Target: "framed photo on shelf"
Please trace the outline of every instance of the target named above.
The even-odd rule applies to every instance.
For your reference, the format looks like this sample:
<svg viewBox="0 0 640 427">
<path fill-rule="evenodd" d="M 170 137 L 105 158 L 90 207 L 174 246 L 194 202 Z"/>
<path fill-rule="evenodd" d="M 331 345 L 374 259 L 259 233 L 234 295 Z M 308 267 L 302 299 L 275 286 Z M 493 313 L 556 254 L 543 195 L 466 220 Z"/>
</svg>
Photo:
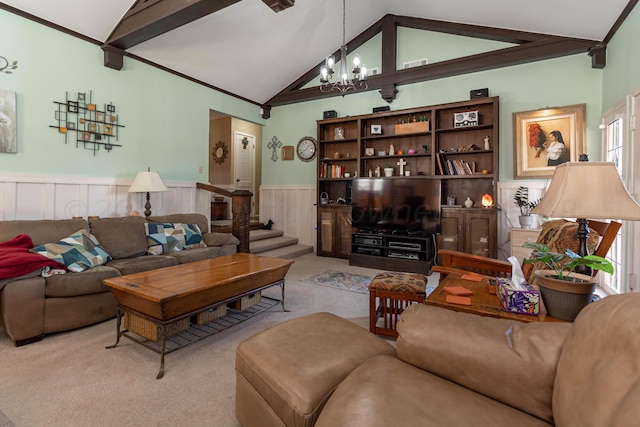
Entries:
<svg viewBox="0 0 640 427">
<path fill-rule="evenodd" d="M 334 139 L 337 140 L 343 140 L 345 139 L 344 128 L 342 127 L 336 127 L 334 131 Z"/>
<path fill-rule="evenodd" d="M 372 124 L 371 127 L 371 134 L 374 135 L 381 135 L 382 133 L 382 128 L 380 124 Z"/>
<path fill-rule="evenodd" d="M 92 124 L 89 124 L 88 128 L 90 132 L 96 132 L 97 130 L 96 124 L 90 123 Z"/>
<path fill-rule="evenodd" d="M 105 113 L 103 112 L 96 112 L 96 121 L 100 122 L 104 122 L 105 120 Z"/>
<path fill-rule="evenodd" d="M 113 133 L 113 127 L 110 125 L 105 124 L 103 128 L 103 133 L 107 135 L 112 135 Z"/>
<path fill-rule="evenodd" d="M 514 178 L 544 178 L 552 176 L 557 165 L 570 161 L 578 161 L 580 155 L 586 153 L 586 131 L 585 122 L 586 104 L 578 104 L 561 107 L 554 107 L 513 113 L 514 140 L 516 145 L 514 152 L 515 161 Z"/>
</svg>

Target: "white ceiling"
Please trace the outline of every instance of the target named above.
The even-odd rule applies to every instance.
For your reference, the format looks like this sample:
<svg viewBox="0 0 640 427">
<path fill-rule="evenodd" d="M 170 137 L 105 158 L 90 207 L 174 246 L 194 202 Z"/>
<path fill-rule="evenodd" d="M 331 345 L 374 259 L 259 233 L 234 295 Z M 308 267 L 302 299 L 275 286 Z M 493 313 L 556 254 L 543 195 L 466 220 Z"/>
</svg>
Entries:
<svg viewBox="0 0 640 427">
<path fill-rule="evenodd" d="M 342 0 L 297 0 L 294 6 L 276 14 L 260 0 L 243 0 L 222 10 L 129 49 L 131 53 L 252 101 L 263 103 L 315 66 L 326 56 L 338 49 L 342 41 Z M 352 39 L 385 15 L 389 14 L 596 40 L 603 40 L 627 4 L 627 0 L 355 0 L 348 0 L 346 15 L 346 40 Z M 135 0 L 2 0 L 6 4 L 100 41 L 105 41 Z"/>
</svg>

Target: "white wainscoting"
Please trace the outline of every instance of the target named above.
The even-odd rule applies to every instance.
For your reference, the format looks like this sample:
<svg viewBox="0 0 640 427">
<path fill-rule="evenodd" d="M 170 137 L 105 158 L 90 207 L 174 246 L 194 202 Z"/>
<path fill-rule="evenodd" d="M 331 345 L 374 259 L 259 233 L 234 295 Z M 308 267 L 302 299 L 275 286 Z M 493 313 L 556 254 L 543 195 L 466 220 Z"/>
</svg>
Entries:
<svg viewBox="0 0 640 427">
<path fill-rule="evenodd" d="M 127 216 L 132 210 L 137 210 L 143 215 L 146 198 L 146 193 L 127 193 L 132 180 L 109 178 L 97 178 L 50 176 L 27 174 L 0 174 L 0 220 L 14 220 L 65 219 L 77 216 L 86 218 L 90 216 L 111 217 Z M 198 212 L 210 217 L 210 204 L 196 203 L 196 193 L 195 182 L 174 182 L 164 180 L 169 191 L 151 194 L 151 207 L 152 215 L 164 215 L 176 213 L 189 213 Z"/>
<path fill-rule="evenodd" d="M 316 247 L 316 221 L 317 213 L 316 209 L 317 195 L 316 185 L 261 185 L 260 190 L 260 221 L 266 223 L 270 219 L 275 223 L 274 228 L 283 231 L 284 235 L 298 238 L 300 244 L 309 245 Z"/>
<path fill-rule="evenodd" d="M 538 199 L 542 197 L 545 191 L 549 181 L 520 181 L 498 182 L 498 193 L 497 202 L 501 210 L 498 217 L 498 258 L 506 260 L 510 255 L 510 243 L 509 228 L 520 228 L 518 217 L 520 213 L 519 207 L 515 204 L 513 198 L 519 186 L 523 186 L 528 187 L 530 201 Z M 538 222 L 536 220 L 536 228 L 539 228 Z"/>
</svg>

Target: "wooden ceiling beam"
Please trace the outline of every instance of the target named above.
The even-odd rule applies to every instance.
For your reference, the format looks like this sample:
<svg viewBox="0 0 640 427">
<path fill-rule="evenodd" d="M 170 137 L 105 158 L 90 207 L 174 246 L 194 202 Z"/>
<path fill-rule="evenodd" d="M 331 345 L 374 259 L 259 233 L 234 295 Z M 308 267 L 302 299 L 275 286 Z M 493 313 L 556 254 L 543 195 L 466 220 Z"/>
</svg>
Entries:
<svg viewBox="0 0 640 427">
<path fill-rule="evenodd" d="M 123 50 L 130 48 L 150 39 L 227 7 L 241 0 L 137 0 L 113 30 L 105 44 Z"/>
</svg>

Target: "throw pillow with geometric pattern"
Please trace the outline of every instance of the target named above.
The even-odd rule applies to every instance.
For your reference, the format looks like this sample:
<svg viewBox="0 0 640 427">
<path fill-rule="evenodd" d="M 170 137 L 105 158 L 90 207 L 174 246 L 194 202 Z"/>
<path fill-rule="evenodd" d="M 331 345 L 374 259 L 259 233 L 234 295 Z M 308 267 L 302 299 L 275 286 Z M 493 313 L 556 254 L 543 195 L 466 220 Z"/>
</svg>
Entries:
<svg viewBox="0 0 640 427">
<path fill-rule="evenodd" d="M 145 232 L 147 236 L 148 253 L 152 255 L 157 255 L 181 251 L 183 250 L 208 246 L 204 243 L 202 234 L 197 224 L 167 223 L 162 224 L 158 223 L 145 223 Z"/>
<path fill-rule="evenodd" d="M 102 247 L 99 243 L 96 237 L 84 229 L 82 229 L 57 242 L 44 244 L 30 249 L 30 251 L 54 260 L 65 265 L 70 272 L 81 272 L 96 266 L 102 265 L 113 259 Z"/>
</svg>

